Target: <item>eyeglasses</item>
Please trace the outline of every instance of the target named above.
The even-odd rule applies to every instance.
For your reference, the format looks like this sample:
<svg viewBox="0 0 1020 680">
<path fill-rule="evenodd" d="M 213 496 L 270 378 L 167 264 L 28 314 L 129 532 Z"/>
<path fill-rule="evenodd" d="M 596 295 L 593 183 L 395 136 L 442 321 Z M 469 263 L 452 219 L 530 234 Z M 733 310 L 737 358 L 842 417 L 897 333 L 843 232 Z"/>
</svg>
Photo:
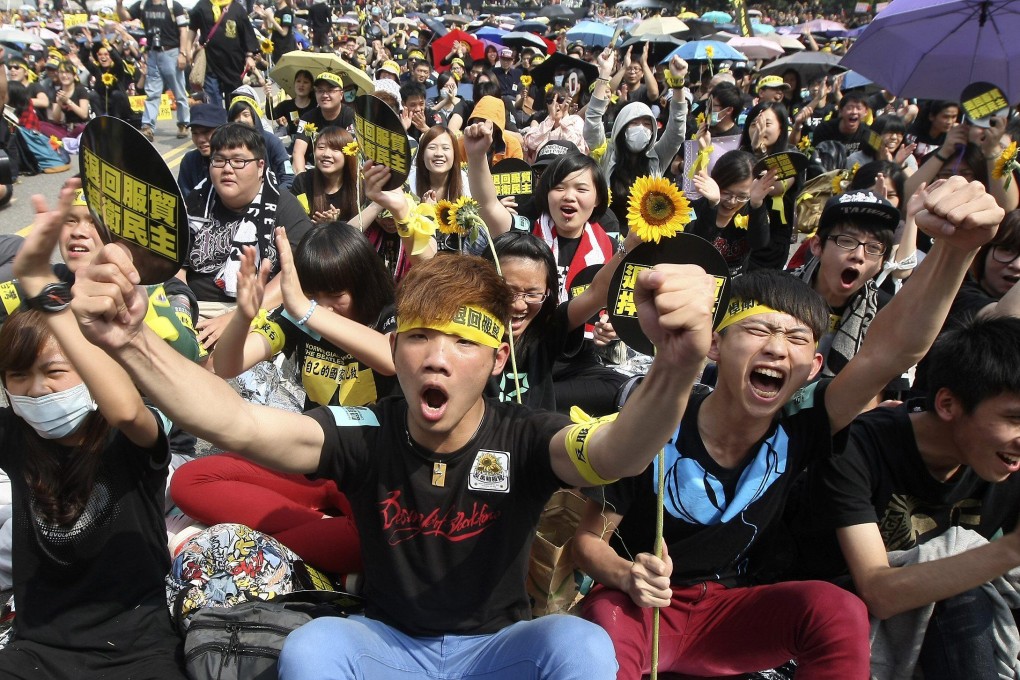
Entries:
<svg viewBox="0 0 1020 680">
<path fill-rule="evenodd" d="M 740 195 L 734 194 L 728 191 L 721 191 L 720 196 L 720 200 L 724 202 L 741 204 L 749 201 L 750 197 L 749 195 Z"/>
<path fill-rule="evenodd" d="M 522 299 L 529 305 L 537 305 L 542 303 L 548 298 L 548 292 L 539 293 L 533 292 L 514 292 L 512 298 L 515 303 L 518 300 Z"/>
<path fill-rule="evenodd" d="M 332 95 L 338 92 L 342 88 L 338 87 L 325 88 L 319 87 L 315 89 L 315 94 L 320 96 L 327 95 Z"/>
<path fill-rule="evenodd" d="M 995 261 L 1001 264 L 1008 264 L 1013 262 L 1020 255 L 1020 251 L 1012 247 L 1001 245 L 997 245 L 992 248 L 992 256 Z"/>
<path fill-rule="evenodd" d="M 863 246 L 866 254 L 872 256 L 882 256 L 886 250 L 885 244 L 876 241 L 866 242 L 860 241 L 848 235 L 842 234 L 839 235 L 829 236 L 827 240 L 833 241 L 838 247 L 850 251 L 856 250 L 859 246 Z"/>
<path fill-rule="evenodd" d="M 549 105 L 555 103 L 559 104 L 563 104 L 565 100 L 563 96 L 559 95 L 560 96 L 550 97 L 546 99 L 546 104 Z"/>
<path fill-rule="evenodd" d="M 232 169 L 239 170 L 244 169 L 248 164 L 260 160 L 256 158 L 245 159 L 241 158 L 227 158 L 220 156 L 212 156 L 210 162 L 212 167 L 217 168 L 224 168 L 228 163 Z"/>
</svg>

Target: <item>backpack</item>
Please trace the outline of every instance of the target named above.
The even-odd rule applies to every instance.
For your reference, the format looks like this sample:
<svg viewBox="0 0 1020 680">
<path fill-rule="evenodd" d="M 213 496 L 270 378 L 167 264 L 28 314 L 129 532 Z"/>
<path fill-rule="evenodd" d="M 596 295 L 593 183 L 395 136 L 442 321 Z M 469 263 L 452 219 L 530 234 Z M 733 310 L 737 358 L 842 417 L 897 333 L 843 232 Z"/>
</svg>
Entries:
<svg viewBox="0 0 1020 680">
<path fill-rule="evenodd" d="M 264 601 L 299 590 L 333 590 L 333 584 L 326 576 L 310 567 L 275 538 L 240 524 L 220 524 L 208 528 L 191 537 L 180 549 L 166 578 L 167 601 L 172 619 L 181 635 L 186 636 L 192 619 L 200 610 L 231 607 L 245 602 Z"/>
<path fill-rule="evenodd" d="M 798 232 L 804 234 L 812 234 L 818 227 L 825 204 L 832 196 L 842 193 L 846 172 L 841 169 L 835 169 L 821 174 L 807 182 L 795 200 L 795 227 Z"/>
<path fill-rule="evenodd" d="M 315 590 L 296 592 L 267 601 L 251 601 L 224 608 L 207 608 L 199 611 L 192 617 L 184 645 L 185 670 L 190 680 L 276 680 L 278 675 L 277 662 L 287 635 L 318 616 L 345 616 L 361 608 L 360 600 L 347 594 Z"/>
</svg>

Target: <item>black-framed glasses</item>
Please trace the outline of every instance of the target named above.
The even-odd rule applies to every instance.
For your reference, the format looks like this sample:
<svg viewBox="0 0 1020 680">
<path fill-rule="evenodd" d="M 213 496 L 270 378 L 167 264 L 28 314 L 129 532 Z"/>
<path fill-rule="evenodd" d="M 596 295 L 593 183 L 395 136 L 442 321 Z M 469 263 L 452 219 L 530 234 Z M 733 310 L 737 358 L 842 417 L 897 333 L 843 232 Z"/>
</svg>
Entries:
<svg viewBox="0 0 1020 680">
<path fill-rule="evenodd" d="M 1013 247 L 1002 245 L 997 245 L 992 248 L 991 253 L 994 260 L 1001 264 L 1008 264 L 1014 261 L 1020 255 L 1020 251 Z"/>
<path fill-rule="evenodd" d="M 513 292 L 513 301 L 516 302 L 518 300 L 523 299 L 527 305 L 537 305 L 543 303 L 548 297 L 548 292 L 536 293 L 538 292 Z"/>
<path fill-rule="evenodd" d="M 832 241 L 840 248 L 850 251 L 856 250 L 859 246 L 863 246 L 866 254 L 872 256 L 881 256 L 886 252 L 886 247 L 884 243 L 875 241 L 864 242 L 845 234 L 830 235 L 827 239 Z"/>
<path fill-rule="evenodd" d="M 728 191 L 721 191 L 720 196 L 720 201 L 723 202 L 742 204 L 747 202 L 751 199 L 749 195 L 740 195 L 734 194 Z"/>
<path fill-rule="evenodd" d="M 545 102 L 548 106 L 554 103 L 558 104 L 562 104 L 565 102 L 565 98 L 562 95 L 558 95 L 553 97 L 548 97 Z"/>
<path fill-rule="evenodd" d="M 249 163 L 258 161 L 260 159 L 254 158 L 245 159 L 241 158 L 226 158 L 222 156 L 212 156 L 210 161 L 211 166 L 215 168 L 224 168 L 228 163 L 232 169 L 239 170 L 244 169 Z"/>
</svg>

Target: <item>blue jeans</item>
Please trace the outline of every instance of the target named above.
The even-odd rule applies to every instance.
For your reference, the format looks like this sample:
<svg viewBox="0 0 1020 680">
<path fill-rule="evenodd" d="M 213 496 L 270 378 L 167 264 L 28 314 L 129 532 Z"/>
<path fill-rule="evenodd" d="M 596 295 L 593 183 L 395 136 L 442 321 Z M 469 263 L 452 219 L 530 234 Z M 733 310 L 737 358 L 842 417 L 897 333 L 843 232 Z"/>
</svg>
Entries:
<svg viewBox="0 0 1020 680">
<path fill-rule="evenodd" d="M 994 609 L 990 597 L 979 587 L 936 603 L 934 612 L 927 629 L 918 662 L 927 680 L 950 680 L 964 678 L 971 680 L 994 680 L 999 677 L 996 670 L 995 649 L 996 644 L 992 629 Z"/>
<path fill-rule="evenodd" d="M 221 85 L 217 77 L 208 69 L 206 75 L 203 85 L 203 90 L 206 102 L 221 107 L 226 108 L 224 101 L 224 93 L 221 88 Z"/>
<path fill-rule="evenodd" d="M 190 111 L 184 71 L 177 69 L 178 49 L 170 49 L 163 51 L 149 51 L 147 57 L 147 70 L 145 86 L 146 99 L 142 121 L 143 126 L 149 126 L 155 128 L 162 94 L 169 87 L 176 99 L 178 123 L 187 125 L 190 121 Z"/>
<path fill-rule="evenodd" d="M 526 680 L 530 679 L 569 680 L 615 680 L 617 669 L 612 643 L 603 629 L 580 618 L 566 615 L 550 615 L 531 621 L 521 621 L 490 635 L 426 637 L 411 637 L 383 623 L 361 616 L 346 618 L 325 617 L 314 620 L 288 635 L 279 660 L 279 680 L 338 680 L 342 679 L 399 680 L 418 678 L 433 680 Z"/>
</svg>

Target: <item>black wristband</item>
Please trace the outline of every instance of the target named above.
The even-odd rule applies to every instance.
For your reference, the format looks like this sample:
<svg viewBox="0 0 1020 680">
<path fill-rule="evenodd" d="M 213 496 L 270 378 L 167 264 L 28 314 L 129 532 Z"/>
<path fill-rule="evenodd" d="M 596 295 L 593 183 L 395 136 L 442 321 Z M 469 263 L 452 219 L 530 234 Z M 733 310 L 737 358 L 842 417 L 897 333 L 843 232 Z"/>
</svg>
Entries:
<svg viewBox="0 0 1020 680">
<path fill-rule="evenodd" d="M 932 155 L 943 163 L 947 163 L 951 160 L 951 156 L 949 157 L 942 157 L 937 151 Z"/>
</svg>

